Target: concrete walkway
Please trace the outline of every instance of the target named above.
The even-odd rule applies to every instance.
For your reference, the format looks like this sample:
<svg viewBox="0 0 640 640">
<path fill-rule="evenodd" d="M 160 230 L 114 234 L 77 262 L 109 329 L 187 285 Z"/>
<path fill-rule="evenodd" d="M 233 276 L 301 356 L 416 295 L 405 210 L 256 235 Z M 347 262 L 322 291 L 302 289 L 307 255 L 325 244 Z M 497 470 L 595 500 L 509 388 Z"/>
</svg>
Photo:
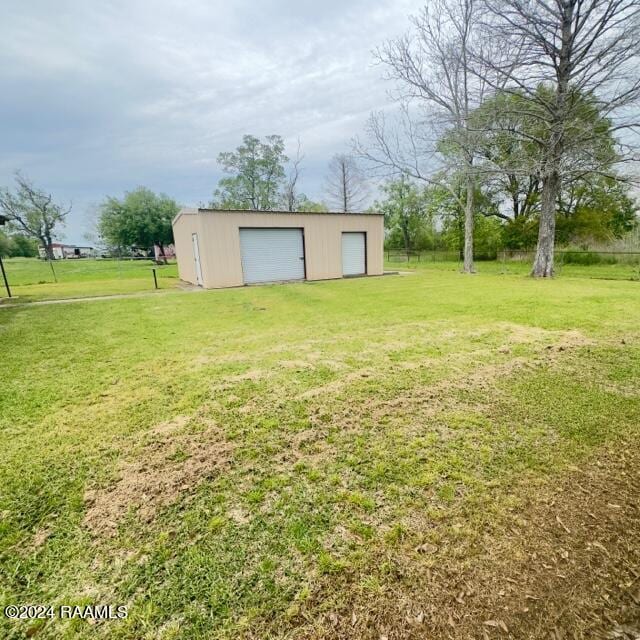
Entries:
<svg viewBox="0 0 640 640">
<path fill-rule="evenodd" d="M 101 295 L 81 297 L 45 300 L 28 302 L 8 302 L 9 298 L 5 298 L 0 301 L 0 309 L 10 309 L 48 305 L 75 303 L 134 298 L 141 298 L 178 293 L 191 293 L 209 291 L 213 291 L 185 283 L 173 289 L 163 289 L 152 291 L 137 292 L 124 294 Z M 409 275 L 414 275 L 416 271 L 384 271 L 382 276 L 398 275 L 402 276 Z M 275 283 L 263 283 L 266 285 Z M 380 277 L 378 276 L 368 276 L 371 277 Z"/>
<path fill-rule="evenodd" d="M 11 309 L 38 306 L 60 304 L 74 303 L 133 298 L 140 298 L 171 294 L 201 292 L 206 290 L 199 287 L 181 287 L 174 289 L 163 289 L 155 291 L 140 292 L 82 297 L 46 300 L 27 302 L 9 302 L 5 298 L 0 304 L 0 309 Z"/>
</svg>

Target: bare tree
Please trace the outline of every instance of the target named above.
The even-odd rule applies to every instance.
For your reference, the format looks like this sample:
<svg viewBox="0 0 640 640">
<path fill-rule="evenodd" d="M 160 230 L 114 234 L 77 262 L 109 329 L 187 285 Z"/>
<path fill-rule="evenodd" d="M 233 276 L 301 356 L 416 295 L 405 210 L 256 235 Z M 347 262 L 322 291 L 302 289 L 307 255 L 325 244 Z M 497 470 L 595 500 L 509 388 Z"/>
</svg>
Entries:
<svg viewBox="0 0 640 640">
<path fill-rule="evenodd" d="M 49 260 L 53 260 L 53 240 L 56 227 L 64 224 L 65 218 L 71 210 L 71 206 L 65 207 L 53 202 L 53 196 L 35 187 L 32 182 L 16 171 L 15 178 L 17 189 L 13 192 L 6 188 L 0 190 L 0 210 L 12 226 L 18 229 L 27 236 L 37 239 L 42 245 Z"/>
<path fill-rule="evenodd" d="M 638 71 L 640 48 L 640 0 L 482 0 L 488 11 L 484 32 L 486 38 L 518 51 L 516 56 L 489 57 L 481 53 L 477 56 L 491 73 L 482 77 L 496 88 L 526 96 L 533 106 L 527 114 L 539 122 L 539 134 L 528 132 L 528 140 L 541 148 L 541 207 L 537 248 L 532 275 L 538 277 L 553 276 L 556 215 L 556 204 L 564 182 L 588 168 L 594 173 L 598 173 L 598 160 L 592 152 L 594 137 L 600 134 L 590 126 L 580 126 L 580 110 L 585 108 L 581 96 L 592 96 L 600 113 L 611 121 L 611 131 L 616 132 L 640 126 L 629 117 L 629 107 L 640 98 L 640 75 Z M 618 162 L 632 159 L 631 148 L 619 145 Z"/>
<path fill-rule="evenodd" d="M 368 196 L 365 178 L 353 156 L 345 154 L 337 154 L 331 160 L 329 166 L 329 173 L 326 180 L 325 190 L 330 203 L 344 213 L 361 210 Z"/>
<path fill-rule="evenodd" d="M 363 145 L 356 141 L 357 151 L 381 170 L 404 174 L 449 188 L 447 182 L 453 173 L 462 178 L 465 187 L 463 197 L 449 189 L 465 213 L 464 272 L 474 272 L 473 251 L 474 200 L 476 176 L 474 165 L 477 134 L 469 127 L 469 115 L 482 101 L 487 85 L 483 74 L 471 72 L 472 50 L 487 48 L 478 39 L 479 12 L 477 0 L 432 0 L 419 15 L 411 18 L 412 29 L 409 34 L 389 42 L 376 52 L 376 57 L 388 70 L 388 78 L 398 83 L 398 100 L 401 106 L 399 124 L 390 129 L 383 113 L 371 114 L 367 129 L 370 145 Z M 447 139 L 446 150 L 440 142 L 445 134 Z"/>
<path fill-rule="evenodd" d="M 291 167 L 288 173 L 283 190 L 283 199 L 286 209 L 291 212 L 299 210 L 301 195 L 298 189 L 298 184 L 301 173 L 301 165 L 305 155 L 301 153 L 301 146 L 300 139 L 297 140 L 297 150 L 296 155 L 292 162 Z"/>
</svg>

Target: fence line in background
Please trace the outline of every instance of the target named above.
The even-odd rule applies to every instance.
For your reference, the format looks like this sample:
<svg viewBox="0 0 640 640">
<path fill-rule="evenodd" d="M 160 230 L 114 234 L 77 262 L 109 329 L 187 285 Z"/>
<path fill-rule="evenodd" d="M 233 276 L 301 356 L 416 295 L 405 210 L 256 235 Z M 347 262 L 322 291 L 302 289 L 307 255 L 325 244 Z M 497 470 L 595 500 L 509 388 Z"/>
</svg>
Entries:
<svg viewBox="0 0 640 640">
<path fill-rule="evenodd" d="M 12 258 L 5 261 L 7 276 L 12 286 L 19 286 L 79 282 L 83 281 L 126 280 L 138 279 L 149 283 L 150 288 L 156 287 L 159 279 L 177 278 L 176 259 L 168 259 L 167 263 L 157 262 L 152 258 L 144 257 L 124 256 L 120 257 L 98 258 L 92 257 L 54 260 L 27 258 Z"/>
<path fill-rule="evenodd" d="M 633 265 L 640 264 L 640 251 L 577 250 L 565 249 L 557 249 L 555 253 L 559 264 L 593 265 L 598 264 L 626 264 Z M 386 250 L 387 262 L 462 262 L 459 252 L 442 250 L 418 251 Z M 502 250 L 493 255 L 483 254 L 475 254 L 474 259 L 478 261 L 523 262 L 533 262 L 536 252 L 532 250 Z"/>
<path fill-rule="evenodd" d="M 387 260 L 391 262 L 395 261 L 400 262 L 409 262 L 413 261 L 420 262 L 433 261 L 431 262 L 442 261 L 458 261 L 460 258 L 458 252 L 452 251 L 442 251 L 438 250 L 430 251 L 410 251 L 386 250 Z"/>
</svg>

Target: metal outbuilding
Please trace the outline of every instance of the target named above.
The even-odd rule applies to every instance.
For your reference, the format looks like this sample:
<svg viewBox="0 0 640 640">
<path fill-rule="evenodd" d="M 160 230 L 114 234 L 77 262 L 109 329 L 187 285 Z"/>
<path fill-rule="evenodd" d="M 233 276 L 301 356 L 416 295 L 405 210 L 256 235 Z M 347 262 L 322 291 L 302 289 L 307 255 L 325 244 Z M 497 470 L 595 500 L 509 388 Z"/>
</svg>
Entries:
<svg viewBox="0 0 640 640">
<path fill-rule="evenodd" d="M 179 274 L 182 280 L 207 288 L 231 287 L 257 283 L 301 280 L 323 280 L 350 276 L 381 275 L 383 271 L 383 251 L 384 229 L 382 214 L 348 213 L 323 213 L 197 209 L 182 209 L 173 220 L 173 230 Z"/>
</svg>

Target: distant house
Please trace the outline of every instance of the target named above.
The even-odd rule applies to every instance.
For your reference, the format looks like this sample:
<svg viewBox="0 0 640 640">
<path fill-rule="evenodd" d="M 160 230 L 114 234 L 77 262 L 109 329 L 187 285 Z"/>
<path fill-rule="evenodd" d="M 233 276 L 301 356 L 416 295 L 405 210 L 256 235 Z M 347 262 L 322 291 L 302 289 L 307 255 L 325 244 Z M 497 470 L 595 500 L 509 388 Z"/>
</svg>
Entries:
<svg viewBox="0 0 640 640">
<path fill-rule="evenodd" d="M 175 248 L 173 244 L 168 244 L 161 248 L 159 245 L 154 245 L 154 257 L 157 262 L 161 261 L 163 258 L 168 259 L 175 259 L 176 255 Z"/>
<path fill-rule="evenodd" d="M 53 259 L 75 259 L 93 257 L 96 255 L 95 248 L 86 246 L 69 245 L 58 243 L 52 243 Z M 38 249 L 40 258 L 43 259 L 47 258 L 45 247 L 39 247 Z"/>
</svg>

